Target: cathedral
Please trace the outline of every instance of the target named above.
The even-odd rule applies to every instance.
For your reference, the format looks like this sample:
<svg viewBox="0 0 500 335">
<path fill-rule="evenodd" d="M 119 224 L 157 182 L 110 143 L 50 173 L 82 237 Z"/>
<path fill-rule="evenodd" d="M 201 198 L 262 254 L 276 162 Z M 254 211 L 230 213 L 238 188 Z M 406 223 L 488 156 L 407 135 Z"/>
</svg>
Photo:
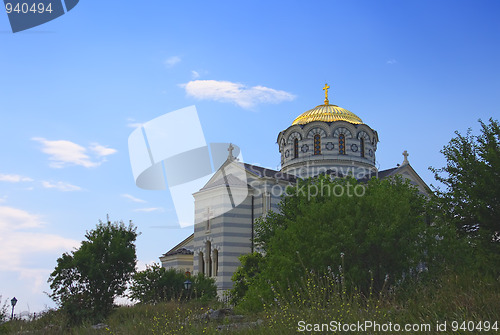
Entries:
<svg viewBox="0 0 500 335">
<path fill-rule="evenodd" d="M 238 257 L 253 252 L 254 223 L 257 218 L 265 216 L 270 211 L 278 211 L 279 200 L 289 185 L 294 185 L 299 178 L 305 178 L 326 174 L 336 177 L 351 176 L 361 181 L 374 177 L 385 179 L 398 174 L 407 179 L 419 189 L 421 193 L 429 194 L 429 188 L 409 164 L 407 151 L 403 153 L 404 161 L 396 167 L 379 171 L 376 167 L 376 151 L 379 140 L 377 132 L 362 121 L 360 117 L 346 109 L 329 103 L 328 96 L 329 85 L 324 85 L 325 97 L 324 103 L 299 115 L 288 128 L 278 134 L 277 141 L 281 158 L 281 170 L 279 171 L 240 162 L 233 154 L 234 146 L 229 146 L 227 159 L 206 184 L 197 192 L 193 194 L 195 203 L 195 219 L 194 232 L 184 240 L 160 257 L 162 266 L 196 274 L 200 272 L 215 279 L 219 295 L 232 288 L 231 277 L 240 264 Z"/>
</svg>

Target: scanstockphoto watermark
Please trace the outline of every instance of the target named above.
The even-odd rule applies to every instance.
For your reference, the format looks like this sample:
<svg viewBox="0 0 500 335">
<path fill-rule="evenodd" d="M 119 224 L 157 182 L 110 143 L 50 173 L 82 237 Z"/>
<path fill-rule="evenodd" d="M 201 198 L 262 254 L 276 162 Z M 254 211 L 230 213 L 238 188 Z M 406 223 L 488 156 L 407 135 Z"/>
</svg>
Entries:
<svg viewBox="0 0 500 335">
<path fill-rule="evenodd" d="M 365 195 L 365 185 L 361 184 L 352 185 L 348 180 L 345 184 L 335 184 L 325 183 L 324 180 L 319 180 L 321 181 L 315 183 L 306 185 L 298 186 L 295 188 L 287 188 L 285 192 L 292 190 L 292 194 L 285 193 L 287 195 L 291 195 L 306 196 L 308 200 L 319 196 L 322 197 L 326 196 L 329 197 L 331 196 L 340 197 L 346 196 L 351 197 L 355 196 L 357 197 L 361 197 Z"/>
<path fill-rule="evenodd" d="M 298 178 L 303 179 L 307 179 L 308 177 L 322 175 L 328 175 L 334 177 L 339 177 L 341 178 L 350 177 L 354 178 L 358 180 L 366 179 L 370 179 L 372 177 L 378 177 L 378 171 L 375 167 L 352 166 L 316 166 L 315 164 L 308 161 L 304 161 L 306 162 L 301 162 L 300 166 L 293 168 L 288 169 L 288 174 L 292 174 Z"/>
<path fill-rule="evenodd" d="M 500 328 L 499 321 L 491 321 L 487 320 L 473 321 L 469 320 L 461 321 L 438 321 L 435 323 L 413 323 L 403 324 L 388 322 L 382 323 L 371 320 L 360 321 L 351 323 L 344 323 L 333 320 L 328 323 L 309 323 L 302 320 L 297 323 L 297 332 L 322 332 L 349 333 L 353 332 L 358 333 L 371 333 L 375 332 L 398 333 L 417 333 L 421 332 L 426 333 L 433 332 L 448 332 L 448 331 L 464 333 L 477 333 L 494 331 L 497 332 Z"/>
<path fill-rule="evenodd" d="M 419 332 L 428 332 L 432 331 L 432 325 L 427 323 L 405 324 L 391 323 L 393 322 L 381 323 L 370 320 L 360 321 L 353 323 L 344 323 L 333 320 L 327 323 L 308 323 L 305 321 L 299 321 L 297 325 L 297 332 L 333 332 L 340 333 L 344 332 L 349 333 L 353 332 L 360 333 L 366 332 L 370 333 L 375 332 L 385 332 L 389 333 L 400 332 L 410 332 L 414 333 Z"/>
<path fill-rule="evenodd" d="M 256 191 L 255 195 L 258 196 L 264 193 L 272 195 L 273 197 L 290 196 L 297 196 L 306 197 L 309 201 L 314 198 L 319 197 L 341 197 L 345 196 L 350 197 L 361 197 L 365 195 L 366 189 L 366 185 L 362 184 L 352 184 L 349 180 L 344 183 L 333 184 L 322 179 L 321 179 L 313 183 L 302 184 L 297 180 L 295 184 L 290 183 L 287 185 L 276 184 L 270 187 L 265 187 L 262 192 L 258 187 L 255 187 Z M 258 181 L 252 181 L 249 186 L 254 186 L 253 183 L 258 183 Z"/>
</svg>

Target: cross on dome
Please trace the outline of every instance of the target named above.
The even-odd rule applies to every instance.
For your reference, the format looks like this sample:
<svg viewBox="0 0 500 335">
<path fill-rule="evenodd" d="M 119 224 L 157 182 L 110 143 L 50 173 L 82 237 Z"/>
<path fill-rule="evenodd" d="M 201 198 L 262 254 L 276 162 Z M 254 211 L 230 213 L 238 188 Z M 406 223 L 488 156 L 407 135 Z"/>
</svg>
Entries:
<svg viewBox="0 0 500 335">
<path fill-rule="evenodd" d="M 328 94 L 328 90 L 330 87 L 326 82 L 325 85 L 323 89 L 325 92 L 325 98 L 324 103 L 325 105 L 329 105 Z"/>
</svg>

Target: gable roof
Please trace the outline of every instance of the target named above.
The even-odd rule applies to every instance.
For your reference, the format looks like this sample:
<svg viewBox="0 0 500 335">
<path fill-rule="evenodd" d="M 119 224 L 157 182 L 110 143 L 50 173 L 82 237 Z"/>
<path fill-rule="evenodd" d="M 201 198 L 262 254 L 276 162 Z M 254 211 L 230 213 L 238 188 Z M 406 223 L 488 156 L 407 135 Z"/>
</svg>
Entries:
<svg viewBox="0 0 500 335">
<path fill-rule="evenodd" d="M 390 175 L 394 174 L 392 173 L 399 169 L 399 167 L 394 167 L 396 168 L 392 168 L 384 170 L 378 172 L 378 177 L 379 179 L 383 179 Z"/>
<path fill-rule="evenodd" d="M 194 238 L 194 233 L 192 233 L 192 234 L 175 246 L 163 255 L 163 257 L 178 254 L 193 254 L 193 252 L 185 248 L 185 246 L 192 242 Z M 191 252 L 189 253 L 184 253 L 186 252 Z"/>
<path fill-rule="evenodd" d="M 183 255 L 193 255 L 194 253 L 194 252 L 185 248 L 179 248 L 181 249 L 171 250 L 163 255 L 163 257 L 167 256 L 178 255 L 178 254 Z"/>
<path fill-rule="evenodd" d="M 293 175 L 271 169 L 245 163 L 244 162 L 245 170 L 259 177 L 264 177 L 293 182 L 297 178 Z"/>
<path fill-rule="evenodd" d="M 233 175 L 232 173 L 221 178 L 211 180 L 201 189 L 207 189 L 219 186 L 230 186 L 228 185 L 235 186 L 248 186 L 248 184 L 243 181 L 239 178 Z"/>
<path fill-rule="evenodd" d="M 251 187 L 247 183 L 236 175 L 230 172 L 230 170 L 226 172 L 226 167 L 231 164 L 231 168 L 240 168 L 243 173 L 248 173 L 258 178 L 271 178 L 277 180 L 292 182 L 297 181 L 295 176 L 271 169 L 246 163 L 242 163 L 237 161 L 228 159 L 214 174 L 206 184 L 200 190 L 200 191 L 221 186 L 227 187 L 232 186 Z"/>
<path fill-rule="evenodd" d="M 387 169 L 388 170 L 379 171 L 379 179 L 384 179 L 396 175 L 406 175 L 420 190 L 424 194 L 429 195 L 433 192 L 429 187 L 412 167 L 409 163 L 408 164 L 404 164 L 395 168 Z"/>
</svg>

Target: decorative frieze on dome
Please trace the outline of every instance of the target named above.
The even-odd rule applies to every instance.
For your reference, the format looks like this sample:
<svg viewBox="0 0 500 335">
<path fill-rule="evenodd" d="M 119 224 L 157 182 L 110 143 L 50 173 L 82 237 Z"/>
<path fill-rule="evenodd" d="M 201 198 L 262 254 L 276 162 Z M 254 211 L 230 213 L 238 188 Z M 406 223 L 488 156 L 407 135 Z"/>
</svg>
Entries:
<svg viewBox="0 0 500 335">
<path fill-rule="evenodd" d="M 378 134 L 353 113 L 335 105 L 330 105 L 328 98 L 328 85 L 325 85 L 325 104 L 316 107 L 302 114 L 293 121 L 292 125 L 278 135 L 279 150 L 281 154 L 282 171 L 288 173 L 295 174 L 299 177 L 309 177 L 324 172 L 348 167 L 360 173 L 364 170 L 371 175 L 376 169 L 375 164 L 376 160 L 375 156 L 378 140 Z M 306 171 L 306 176 L 297 175 L 297 171 Z"/>
</svg>

